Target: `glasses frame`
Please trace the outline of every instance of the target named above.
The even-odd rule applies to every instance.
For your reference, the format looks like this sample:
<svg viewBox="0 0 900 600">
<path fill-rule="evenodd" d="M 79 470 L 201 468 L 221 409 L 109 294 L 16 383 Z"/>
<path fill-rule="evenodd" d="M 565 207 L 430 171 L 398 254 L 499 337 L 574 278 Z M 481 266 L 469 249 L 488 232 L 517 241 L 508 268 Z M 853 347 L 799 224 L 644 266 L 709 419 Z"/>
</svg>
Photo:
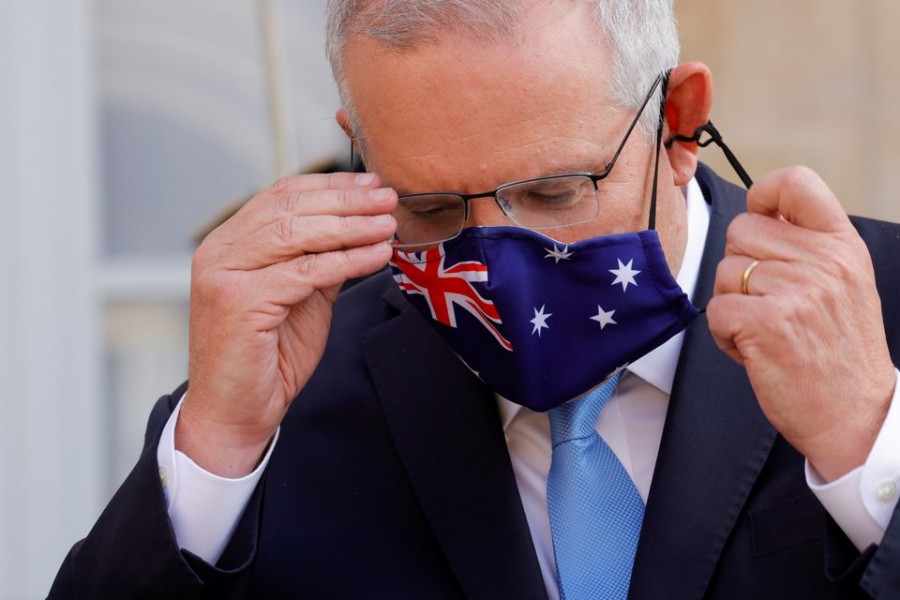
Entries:
<svg viewBox="0 0 900 600">
<path fill-rule="evenodd" d="M 399 200 L 411 200 L 438 195 L 453 196 L 462 199 L 464 205 L 462 225 L 454 234 L 441 239 L 426 242 L 406 243 L 394 243 L 392 247 L 400 249 L 435 245 L 454 239 L 462 232 L 469 217 L 469 204 L 472 200 L 489 197 L 493 197 L 495 202 L 505 216 L 518 226 L 531 230 L 564 227 L 577 224 L 585 221 L 552 226 L 530 227 L 524 226 L 518 223 L 513 215 L 509 214 L 497 197 L 498 192 L 502 195 L 503 190 L 520 185 L 573 177 L 581 177 L 589 179 L 593 184 L 595 197 L 597 201 L 599 215 L 599 191 L 598 182 L 609 176 L 632 133 L 638 124 L 645 109 L 654 95 L 657 89 L 665 78 L 665 74 L 657 77 L 653 83 L 610 161 L 601 171 L 593 173 L 589 172 L 573 172 L 561 174 L 544 176 L 505 183 L 490 191 L 468 194 L 451 191 L 423 192 L 399 195 Z M 351 164 L 354 164 L 354 149 L 351 142 Z"/>
</svg>

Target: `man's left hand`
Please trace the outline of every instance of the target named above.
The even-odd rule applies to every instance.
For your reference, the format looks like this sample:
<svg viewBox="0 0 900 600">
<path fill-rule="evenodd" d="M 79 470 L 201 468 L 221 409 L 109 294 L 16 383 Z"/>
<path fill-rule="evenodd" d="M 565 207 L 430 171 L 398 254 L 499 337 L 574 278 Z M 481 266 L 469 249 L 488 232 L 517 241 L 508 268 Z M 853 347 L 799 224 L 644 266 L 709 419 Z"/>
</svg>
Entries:
<svg viewBox="0 0 900 600">
<path fill-rule="evenodd" d="M 834 194 L 816 174 L 807 168 L 796 167 L 773 173 L 752 186 L 747 196 L 748 212 L 737 217 L 728 229 L 726 255 L 718 266 L 714 295 L 707 312 L 710 329 L 719 347 L 746 370 L 761 407 L 771 424 L 830 482 L 865 462 L 885 417 L 893 394 L 896 376 L 888 349 L 871 259 L 867 249 Z"/>
</svg>

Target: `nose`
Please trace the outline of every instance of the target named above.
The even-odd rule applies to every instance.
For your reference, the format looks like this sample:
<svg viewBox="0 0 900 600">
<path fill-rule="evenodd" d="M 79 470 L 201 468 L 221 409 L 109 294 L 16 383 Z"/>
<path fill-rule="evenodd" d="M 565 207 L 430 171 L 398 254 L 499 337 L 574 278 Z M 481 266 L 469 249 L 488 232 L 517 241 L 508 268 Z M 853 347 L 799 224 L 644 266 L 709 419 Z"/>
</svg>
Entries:
<svg viewBox="0 0 900 600">
<path fill-rule="evenodd" d="M 464 227 L 504 226 L 513 224 L 510 218 L 504 214 L 493 197 L 489 196 L 470 200 L 468 208 L 468 218 Z"/>
</svg>

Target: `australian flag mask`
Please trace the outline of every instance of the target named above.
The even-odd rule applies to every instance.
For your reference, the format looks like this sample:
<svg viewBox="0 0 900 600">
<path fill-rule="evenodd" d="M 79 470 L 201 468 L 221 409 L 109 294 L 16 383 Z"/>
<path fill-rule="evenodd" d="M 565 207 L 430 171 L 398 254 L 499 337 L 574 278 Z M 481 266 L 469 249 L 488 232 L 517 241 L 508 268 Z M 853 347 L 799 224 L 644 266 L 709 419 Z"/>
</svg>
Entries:
<svg viewBox="0 0 900 600">
<path fill-rule="evenodd" d="M 698 314 L 670 272 L 655 230 L 598 237 L 564 245 L 532 230 L 514 227 L 476 227 L 463 230 L 458 237 L 422 252 L 395 250 L 390 265 L 401 290 L 476 375 L 503 397 L 537 411 L 547 411 L 592 389 L 613 373 L 646 354 L 686 328 Z"/>
</svg>

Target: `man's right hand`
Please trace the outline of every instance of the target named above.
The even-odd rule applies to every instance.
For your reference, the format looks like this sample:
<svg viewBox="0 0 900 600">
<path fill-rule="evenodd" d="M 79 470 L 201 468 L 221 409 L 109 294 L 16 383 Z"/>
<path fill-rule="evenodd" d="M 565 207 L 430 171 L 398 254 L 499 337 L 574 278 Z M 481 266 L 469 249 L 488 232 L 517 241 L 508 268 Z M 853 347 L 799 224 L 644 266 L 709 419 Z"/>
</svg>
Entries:
<svg viewBox="0 0 900 600">
<path fill-rule="evenodd" d="M 294 397 L 306 384 L 321 358 L 330 326 L 332 306 L 345 280 L 367 275 L 385 266 L 391 254 L 389 241 L 397 226 L 390 214 L 398 201 L 395 191 L 380 186 L 376 175 L 339 173 L 328 175 L 309 175 L 281 180 L 249 201 L 236 215 L 209 235 L 193 258 L 191 287 L 189 389 L 176 427 L 176 447 L 203 468 L 217 475 L 234 478 L 249 474 L 256 466 Z"/>
</svg>

